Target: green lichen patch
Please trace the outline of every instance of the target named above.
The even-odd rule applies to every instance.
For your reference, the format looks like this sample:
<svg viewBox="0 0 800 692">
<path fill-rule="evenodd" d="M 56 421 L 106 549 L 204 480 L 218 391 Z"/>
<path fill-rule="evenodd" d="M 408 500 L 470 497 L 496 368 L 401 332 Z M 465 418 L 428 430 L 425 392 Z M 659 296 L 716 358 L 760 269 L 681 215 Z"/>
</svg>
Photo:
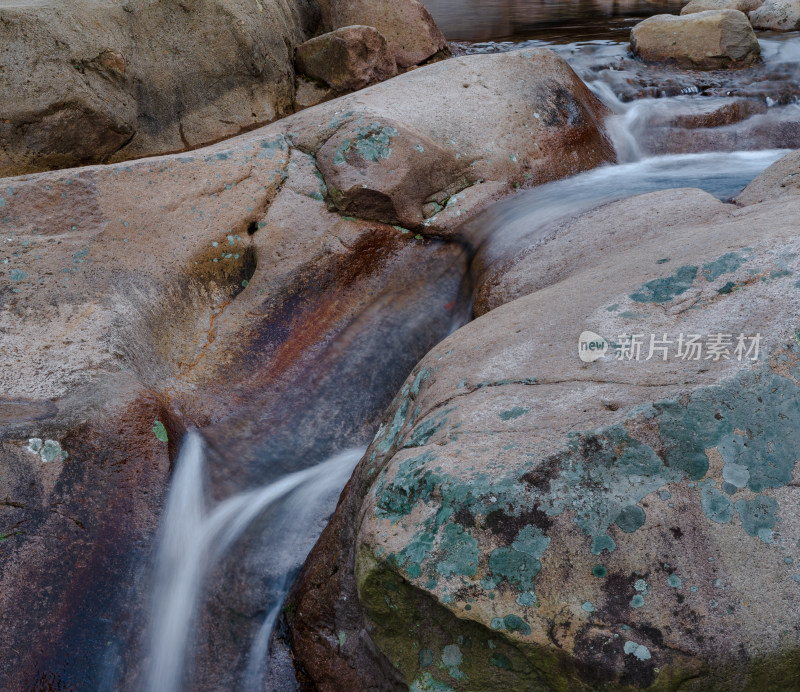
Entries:
<svg viewBox="0 0 800 692">
<path fill-rule="evenodd" d="M 772 542 L 772 530 L 778 520 L 776 513 L 778 509 L 778 503 L 774 498 L 761 496 L 750 501 L 740 500 L 733 504 L 745 530 L 750 536 L 757 536 L 765 542 Z"/>
<path fill-rule="evenodd" d="M 699 485 L 701 492 L 701 507 L 705 516 L 716 523 L 725 524 L 731 521 L 733 514 L 733 506 L 729 499 L 721 492 L 717 488 L 713 480 L 709 479 Z"/>
<path fill-rule="evenodd" d="M 388 159 L 391 154 L 391 138 L 397 134 L 397 130 L 391 127 L 383 126 L 377 121 L 366 126 L 357 127 L 354 134 L 354 138 L 345 138 L 338 147 L 334 155 L 334 165 L 344 165 L 353 151 L 366 161 L 373 162 Z"/>
<path fill-rule="evenodd" d="M 156 438 L 160 441 L 165 443 L 168 442 L 168 435 L 166 429 L 164 425 L 160 420 L 156 420 L 153 425 L 153 432 Z"/>
<path fill-rule="evenodd" d="M 457 524 L 448 524 L 444 529 L 441 543 L 439 548 L 440 556 L 436 565 L 436 571 L 444 577 L 449 577 L 455 575 L 474 576 L 477 571 L 479 554 L 478 541 Z"/>
<path fill-rule="evenodd" d="M 550 544 L 550 538 L 544 535 L 538 527 L 532 526 L 527 526 L 520 531 L 516 539 L 510 547 L 499 547 L 492 552 L 489 559 L 489 568 L 492 574 L 492 583 L 497 584 L 504 580 L 517 587 L 520 591 L 533 592 L 535 579 L 541 569 L 540 559 Z"/>
<path fill-rule="evenodd" d="M 43 440 L 40 438 L 30 438 L 24 449 L 38 456 L 43 463 L 50 463 L 58 460 L 62 461 L 68 458 L 68 452 L 62 449 L 60 443 L 56 440 Z"/>
<path fill-rule="evenodd" d="M 641 661 L 649 660 L 651 658 L 651 654 L 648 648 L 635 642 L 628 640 L 624 646 L 624 650 L 625 654 L 632 655 L 636 658 Z"/>
<path fill-rule="evenodd" d="M 518 418 L 523 415 L 529 412 L 530 409 L 526 407 L 515 406 L 508 410 L 501 412 L 498 414 L 502 421 L 506 421 Z"/>
<path fill-rule="evenodd" d="M 438 484 L 442 481 L 441 477 L 425 466 L 436 458 L 431 451 L 427 451 L 420 455 L 407 459 L 399 465 L 395 478 L 389 485 L 382 489 L 378 487 L 378 501 L 375 514 L 380 518 L 395 521 L 410 513 L 418 502 L 427 500 Z"/>
<path fill-rule="evenodd" d="M 735 271 L 746 262 L 749 258 L 747 254 L 739 252 L 730 252 L 723 255 L 714 261 L 704 264 L 702 268 L 702 275 L 710 282 L 727 273 L 731 273 Z"/>
<path fill-rule="evenodd" d="M 652 280 L 642 285 L 637 291 L 630 295 L 631 299 L 637 302 L 651 302 L 660 303 L 667 302 L 687 291 L 692 285 L 697 275 L 698 267 L 686 265 L 681 267 L 671 276 Z"/>
</svg>

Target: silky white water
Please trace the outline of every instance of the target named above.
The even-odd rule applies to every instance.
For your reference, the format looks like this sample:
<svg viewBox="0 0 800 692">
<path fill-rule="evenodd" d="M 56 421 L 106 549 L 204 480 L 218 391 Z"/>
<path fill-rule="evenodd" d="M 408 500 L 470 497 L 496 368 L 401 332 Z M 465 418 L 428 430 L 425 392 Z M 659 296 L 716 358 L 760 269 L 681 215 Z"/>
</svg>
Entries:
<svg viewBox="0 0 800 692">
<path fill-rule="evenodd" d="M 291 516 L 291 522 L 281 522 L 279 543 L 295 545 L 296 534 L 302 534 L 310 521 L 326 503 L 331 511 L 339 494 L 364 450 L 358 449 L 342 452 L 313 467 L 292 473 L 263 487 L 236 494 L 211 507 L 206 499 L 204 446 L 201 435 L 194 430 L 186 435 L 176 465 L 161 525 L 156 564 L 150 635 L 150 656 L 145 688 L 148 692 L 178 692 L 183 689 L 189 650 L 193 642 L 191 635 L 207 575 L 252 523 L 268 509 L 280 503 L 282 516 Z M 252 646 L 244 689 L 257 689 L 264 675 L 270 635 L 280 610 L 288 583 L 285 577 L 280 584 L 272 585 L 280 596 L 266 606 L 268 614 Z"/>
</svg>

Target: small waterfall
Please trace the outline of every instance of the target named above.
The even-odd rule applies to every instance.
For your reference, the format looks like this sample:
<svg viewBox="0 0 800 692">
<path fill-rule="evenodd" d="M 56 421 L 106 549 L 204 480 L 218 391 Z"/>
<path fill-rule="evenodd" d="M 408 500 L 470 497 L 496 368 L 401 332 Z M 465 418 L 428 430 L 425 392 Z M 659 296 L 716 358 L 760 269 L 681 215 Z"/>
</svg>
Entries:
<svg viewBox="0 0 800 692">
<path fill-rule="evenodd" d="M 205 458 L 202 437 L 197 431 L 190 431 L 184 440 L 176 465 L 162 521 L 155 571 L 155 579 L 150 636 L 150 664 L 145 686 L 146 692 L 179 692 L 183 687 L 188 651 L 192 643 L 191 635 L 207 575 L 251 524 L 268 509 L 280 503 L 281 516 L 291 515 L 291 522 L 280 521 L 280 535 L 276 541 L 282 545 L 293 544 L 307 532 L 310 521 L 320 510 L 320 503 L 328 501 L 331 511 L 339 494 L 364 450 L 359 449 L 342 452 L 313 467 L 292 473 L 263 487 L 243 492 L 223 500 L 213 507 L 208 506 L 205 489 Z M 287 575 L 271 589 L 280 596 L 267 605 L 267 616 L 251 647 L 245 690 L 258 689 L 264 676 L 269 638 L 280 611 L 288 584 Z"/>
</svg>

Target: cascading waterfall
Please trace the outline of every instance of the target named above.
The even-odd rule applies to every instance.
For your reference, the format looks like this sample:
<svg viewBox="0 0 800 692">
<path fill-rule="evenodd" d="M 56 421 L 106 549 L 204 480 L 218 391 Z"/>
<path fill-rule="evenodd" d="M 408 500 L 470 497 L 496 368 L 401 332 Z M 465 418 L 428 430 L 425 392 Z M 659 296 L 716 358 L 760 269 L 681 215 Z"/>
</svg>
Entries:
<svg viewBox="0 0 800 692">
<path fill-rule="evenodd" d="M 190 431 L 185 437 L 176 465 L 162 521 L 155 571 L 155 579 L 150 636 L 150 663 L 145 688 L 149 692 L 179 692 L 182 688 L 192 639 L 191 634 L 206 577 L 251 524 L 269 508 L 280 505 L 281 516 L 291 516 L 291 522 L 280 522 L 280 543 L 294 543 L 292 531 L 300 533 L 325 501 L 333 509 L 337 497 L 365 450 L 359 449 L 342 452 L 310 468 L 289 474 L 263 487 L 238 493 L 209 508 L 205 490 L 205 458 L 202 436 L 196 431 Z M 258 689 L 264 676 L 269 638 L 280 610 L 288 584 L 288 574 L 273 586 L 274 602 L 267 604 L 267 616 L 252 644 L 244 689 Z"/>
<path fill-rule="evenodd" d="M 162 521 L 156 565 L 149 665 L 145 688 L 149 692 L 179 692 L 184 687 L 194 640 L 192 634 L 209 574 L 253 523 L 272 509 L 267 526 L 270 563 L 285 565 L 302 561 L 316 533 L 308 527 L 329 507 L 332 511 L 335 499 L 364 450 L 346 451 L 315 466 L 288 475 L 261 488 L 244 491 L 209 507 L 204 485 L 205 467 L 202 435 L 189 432 L 181 449 Z M 590 88 L 612 111 L 605 125 L 616 151 L 618 163 L 526 190 L 497 205 L 469 224 L 465 232 L 483 263 L 499 265 L 534 246 L 562 221 L 605 203 L 633 195 L 671 188 L 697 187 L 726 201 L 788 150 L 774 149 L 694 154 L 647 155 L 647 137 L 654 125 L 705 101 L 691 99 L 697 88 L 688 86 L 680 96 L 623 100 L 593 68 L 600 63 L 611 63 L 624 56 L 628 48 L 623 42 L 598 40 L 576 46 L 550 46 L 568 60 Z M 246 691 L 262 689 L 268 672 L 269 643 L 294 571 L 289 567 L 271 576 L 262 621 L 249 646 L 246 668 L 238 684 Z M 789 42 L 766 40 L 762 42 L 765 63 L 800 65 L 800 51 Z M 362 318 L 391 310 L 390 296 L 371 306 Z M 500 44 L 474 45 L 470 52 L 493 52 Z M 533 41 L 505 46 L 508 50 L 547 42 Z M 454 330 L 469 320 L 454 317 Z M 341 350 L 352 346 L 347 339 L 336 345 Z"/>
<path fill-rule="evenodd" d="M 565 179 L 556 181 L 521 192 L 509 199 L 496 205 L 470 224 L 470 238 L 480 247 L 484 262 L 496 262 L 511 258 L 519 251 L 533 247 L 563 222 L 593 208 L 630 196 L 673 188 L 700 188 L 724 201 L 733 196 L 769 165 L 786 154 L 788 150 L 754 151 L 723 153 L 685 154 L 650 157 L 631 163 L 605 166 Z"/>
</svg>

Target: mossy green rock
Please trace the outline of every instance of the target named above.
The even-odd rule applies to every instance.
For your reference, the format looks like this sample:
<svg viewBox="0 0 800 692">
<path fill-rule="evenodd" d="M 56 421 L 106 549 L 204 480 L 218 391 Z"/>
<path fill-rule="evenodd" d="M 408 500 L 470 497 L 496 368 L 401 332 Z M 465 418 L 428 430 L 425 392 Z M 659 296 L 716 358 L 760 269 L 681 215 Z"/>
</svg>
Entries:
<svg viewBox="0 0 800 692">
<path fill-rule="evenodd" d="M 800 293 L 795 276 L 800 270 L 800 236 L 795 223 L 800 206 L 794 195 L 740 209 L 708 198 L 697 218 L 657 231 L 651 195 L 620 202 L 562 229 L 549 243 L 569 267 L 557 280 L 495 309 L 452 335 L 427 355 L 401 391 L 355 476 L 349 499 L 339 506 L 356 526 L 352 556 L 338 566 L 354 575 L 360 606 L 339 606 L 339 616 L 360 607 L 366 632 L 410 689 L 495 690 L 729 690 L 786 689 L 800 686 L 798 542 L 800 523 L 797 459 L 800 446 Z M 613 350 L 590 364 L 578 359 L 578 335 L 586 329 L 616 344 L 624 334 L 646 334 L 640 359 L 615 359 Z M 680 358 L 675 350 L 680 335 L 733 335 L 727 357 Z M 686 191 L 657 194 L 661 212 L 668 218 L 685 202 Z M 648 357 L 649 335 L 676 340 L 668 358 Z M 738 335 L 759 336 L 759 354 L 735 354 Z M 607 232 L 616 251 L 599 256 L 590 246 Z M 503 417 L 501 412 L 525 409 L 524 415 Z M 547 270 L 531 259 L 530 271 Z"/>
</svg>

